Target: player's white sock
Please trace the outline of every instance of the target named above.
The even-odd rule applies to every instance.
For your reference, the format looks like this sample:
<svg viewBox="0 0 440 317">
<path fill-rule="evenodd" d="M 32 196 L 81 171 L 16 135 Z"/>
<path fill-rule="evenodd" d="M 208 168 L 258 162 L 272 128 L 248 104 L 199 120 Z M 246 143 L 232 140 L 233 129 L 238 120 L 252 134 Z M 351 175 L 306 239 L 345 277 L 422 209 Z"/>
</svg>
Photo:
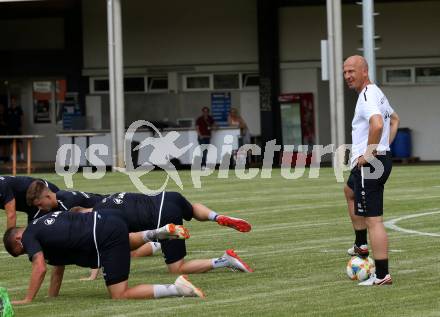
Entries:
<svg viewBox="0 0 440 317">
<path fill-rule="evenodd" d="M 161 251 L 161 244 L 159 242 L 155 242 L 149 241 L 151 242 L 147 242 L 151 245 L 152 251 L 153 255 L 154 254 L 160 251 Z"/>
<path fill-rule="evenodd" d="M 156 232 L 158 230 L 154 229 L 152 230 L 146 230 L 142 232 L 142 237 L 144 241 L 145 242 L 149 242 L 153 240 L 155 240 Z"/>
<path fill-rule="evenodd" d="M 154 298 L 158 298 L 175 296 L 179 296 L 179 294 L 175 285 L 173 284 L 168 284 L 164 285 L 160 284 L 155 284 L 154 286 L 153 284 Z"/>
<path fill-rule="evenodd" d="M 212 265 L 214 269 L 218 268 L 227 267 L 227 266 L 229 263 L 229 262 L 226 258 L 222 257 L 218 258 L 216 258 L 212 259 Z"/>
<path fill-rule="evenodd" d="M 219 215 L 214 211 L 210 211 L 208 217 L 209 220 L 212 221 L 216 221 L 216 217 Z"/>
</svg>

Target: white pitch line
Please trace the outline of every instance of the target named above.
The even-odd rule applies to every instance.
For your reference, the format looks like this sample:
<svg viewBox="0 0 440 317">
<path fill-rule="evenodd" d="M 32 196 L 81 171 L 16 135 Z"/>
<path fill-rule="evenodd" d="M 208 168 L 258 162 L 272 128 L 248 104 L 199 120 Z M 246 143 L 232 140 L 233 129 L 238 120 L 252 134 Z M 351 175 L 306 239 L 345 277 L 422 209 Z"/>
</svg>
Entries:
<svg viewBox="0 0 440 317">
<path fill-rule="evenodd" d="M 402 228 L 396 225 L 397 222 L 402 220 L 415 218 L 417 217 L 426 216 L 434 214 L 439 214 L 440 210 L 436 210 L 438 211 L 433 211 L 424 213 L 416 214 L 409 215 L 394 219 L 385 222 L 384 225 L 388 228 L 396 231 L 408 233 L 412 234 L 416 234 L 426 236 L 440 237 L 440 234 L 436 233 L 421 232 L 419 231 L 407 229 Z"/>
</svg>

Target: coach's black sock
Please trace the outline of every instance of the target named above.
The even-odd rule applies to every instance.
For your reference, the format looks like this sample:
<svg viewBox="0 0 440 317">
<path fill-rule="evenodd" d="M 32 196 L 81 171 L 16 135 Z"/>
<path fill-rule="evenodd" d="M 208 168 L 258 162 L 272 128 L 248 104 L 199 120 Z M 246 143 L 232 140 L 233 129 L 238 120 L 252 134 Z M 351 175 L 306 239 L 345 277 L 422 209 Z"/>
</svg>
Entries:
<svg viewBox="0 0 440 317">
<path fill-rule="evenodd" d="M 367 245 L 367 229 L 362 229 L 364 230 L 355 230 L 355 234 L 356 238 L 355 241 L 355 245 L 359 247 L 362 245 Z"/>
<path fill-rule="evenodd" d="M 383 279 L 388 273 L 389 275 L 388 266 L 388 259 L 383 259 L 379 260 L 375 260 L 376 272 L 376 277 L 379 279 Z"/>
</svg>

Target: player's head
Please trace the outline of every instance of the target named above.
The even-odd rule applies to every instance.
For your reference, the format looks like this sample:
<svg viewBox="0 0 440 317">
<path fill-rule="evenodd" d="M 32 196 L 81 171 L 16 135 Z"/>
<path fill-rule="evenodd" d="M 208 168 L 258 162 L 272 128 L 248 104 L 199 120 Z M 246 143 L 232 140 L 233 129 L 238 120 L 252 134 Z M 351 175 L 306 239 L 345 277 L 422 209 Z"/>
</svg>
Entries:
<svg viewBox="0 0 440 317">
<path fill-rule="evenodd" d="M 355 55 L 348 57 L 345 61 L 343 66 L 343 70 L 344 78 L 349 88 L 353 89 L 359 92 L 370 82 L 368 75 L 368 64 L 365 59 L 365 58 L 359 55 Z"/>
<path fill-rule="evenodd" d="M 34 206 L 38 208 L 43 211 L 49 211 L 53 208 L 57 207 L 57 203 L 56 196 L 47 186 L 45 182 L 38 180 L 32 182 L 27 190 L 26 195 L 26 201 L 29 206 Z"/>
<path fill-rule="evenodd" d="M 19 227 L 12 227 L 7 230 L 4 235 L 3 240 L 3 241 L 5 248 L 9 254 L 15 257 L 17 257 L 25 253 L 23 246 L 21 242 L 22 236 L 24 229 L 25 228 Z"/>
</svg>

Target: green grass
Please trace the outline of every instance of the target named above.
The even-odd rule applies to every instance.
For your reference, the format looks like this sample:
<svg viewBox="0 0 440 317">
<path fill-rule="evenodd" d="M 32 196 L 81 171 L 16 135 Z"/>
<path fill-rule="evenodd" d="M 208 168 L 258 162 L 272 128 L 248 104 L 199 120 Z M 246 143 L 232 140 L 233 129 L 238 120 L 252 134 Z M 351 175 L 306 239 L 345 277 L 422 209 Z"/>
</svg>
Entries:
<svg viewBox="0 0 440 317">
<path fill-rule="evenodd" d="M 440 237 L 419 235 L 389 230 L 390 264 L 394 285 L 387 287 L 361 288 L 347 278 L 344 268 L 348 259 L 345 253 L 353 241 L 353 234 L 347 214 L 341 183 L 336 182 L 332 169 L 321 169 L 320 177 L 316 179 L 301 178 L 294 180 L 286 180 L 280 176 L 280 170 L 274 170 L 270 179 L 239 180 L 235 177 L 218 180 L 217 173 L 202 179 L 202 189 L 193 189 L 189 171 L 182 171 L 180 175 L 184 184 L 183 194 L 191 201 L 204 203 L 216 211 L 245 218 L 253 224 L 252 232 L 245 234 L 212 223 L 186 222 L 192 236 L 187 243 L 188 259 L 216 257 L 222 255 L 226 248 L 234 247 L 243 259 L 256 269 L 254 274 L 235 273 L 222 269 L 191 276 L 191 280 L 206 292 L 208 299 L 178 298 L 147 300 L 113 301 L 109 299 L 102 279 L 92 282 L 82 282 L 77 279 L 88 274 L 88 270 L 71 266 L 67 268 L 60 296 L 55 299 L 47 299 L 48 277 L 34 302 L 26 306 L 15 307 L 16 316 L 261 316 L 424 316 L 440 316 L 440 255 Z M 431 211 L 440 211 L 440 166 L 396 166 L 385 189 L 385 220 Z M 26 292 L 31 266 L 26 257 L 13 258 L 2 252 L 0 256 L 0 285 L 8 288 L 11 298 L 22 299 Z M 170 283 L 176 278 L 168 274 L 161 256 L 132 260 L 130 285 L 142 283 Z M 74 187 L 84 191 L 97 192 L 136 191 L 128 177 L 117 173 L 108 173 L 103 180 L 88 180 L 79 175 L 74 177 Z M 402 228 L 440 234 L 440 213 L 430 215 L 403 220 L 396 224 Z M 143 178 L 144 183 L 152 187 L 161 185 L 165 177 L 162 172 L 152 172 Z M 47 178 L 64 188 L 63 179 L 55 174 L 40 174 L 34 176 Z M 166 190 L 178 189 L 173 183 Z M 19 221 L 24 224 L 25 219 L 21 214 Z"/>
</svg>

